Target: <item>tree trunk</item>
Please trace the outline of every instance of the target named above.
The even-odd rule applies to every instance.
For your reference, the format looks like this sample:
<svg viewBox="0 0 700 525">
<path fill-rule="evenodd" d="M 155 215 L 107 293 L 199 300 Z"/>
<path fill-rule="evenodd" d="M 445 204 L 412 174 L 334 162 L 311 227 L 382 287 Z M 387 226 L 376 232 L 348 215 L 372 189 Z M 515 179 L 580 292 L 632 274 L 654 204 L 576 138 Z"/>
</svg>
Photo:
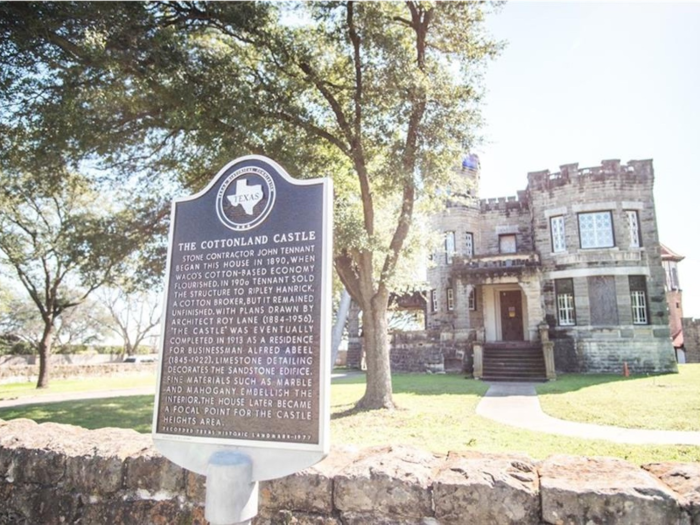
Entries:
<svg viewBox="0 0 700 525">
<path fill-rule="evenodd" d="M 388 298 L 379 293 L 372 299 L 370 308 L 363 310 L 363 329 L 367 371 L 366 390 L 364 395 L 357 404 L 358 408 L 365 409 L 394 409 L 393 392 L 391 377 L 390 358 L 390 345 L 387 318 Z"/>
<path fill-rule="evenodd" d="M 50 361 L 51 349 L 53 341 L 54 331 L 54 327 L 52 323 L 46 323 L 39 346 L 39 372 L 37 384 L 37 388 L 48 388 L 50 375 Z"/>
<path fill-rule="evenodd" d="M 331 351 L 331 360 L 330 367 L 331 371 L 335 365 L 341 341 L 351 304 L 351 297 L 345 288 L 343 290 L 335 323 L 332 330 Z"/>
</svg>

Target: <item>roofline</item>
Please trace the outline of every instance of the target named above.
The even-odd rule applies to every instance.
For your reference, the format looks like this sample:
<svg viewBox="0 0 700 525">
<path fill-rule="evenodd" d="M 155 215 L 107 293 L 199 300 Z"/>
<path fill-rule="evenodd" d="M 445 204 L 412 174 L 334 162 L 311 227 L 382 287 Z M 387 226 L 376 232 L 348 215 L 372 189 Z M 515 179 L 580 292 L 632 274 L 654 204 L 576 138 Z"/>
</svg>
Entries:
<svg viewBox="0 0 700 525">
<path fill-rule="evenodd" d="M 675 252 L 662 243 L 660 243 L 661 249 L 661 256 L 663 260 L 670 260 L 678 262 L 683 260 L 685 257 Z"/>
</svg>

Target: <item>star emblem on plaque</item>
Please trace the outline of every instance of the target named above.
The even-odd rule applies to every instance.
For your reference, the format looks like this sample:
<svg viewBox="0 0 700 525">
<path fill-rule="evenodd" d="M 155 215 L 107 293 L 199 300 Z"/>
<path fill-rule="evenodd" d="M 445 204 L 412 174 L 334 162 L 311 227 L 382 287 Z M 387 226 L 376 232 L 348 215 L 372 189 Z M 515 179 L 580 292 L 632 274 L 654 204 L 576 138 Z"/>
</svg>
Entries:
<svg viewBox="0 0 700 525">
<path fill-rule="evenodd" d="M 276 195 L 276 190 L 273 178 L 265 169 L 255 166 L 250 166 L 235 171 L 227 176 L 221 185 L 217 195 L 216 203 L 217 213 L 221 221 L 226 227 L 236 231 L 245 231 L 255 228 L 265 221 L 274 206 Z"/>
</svg>

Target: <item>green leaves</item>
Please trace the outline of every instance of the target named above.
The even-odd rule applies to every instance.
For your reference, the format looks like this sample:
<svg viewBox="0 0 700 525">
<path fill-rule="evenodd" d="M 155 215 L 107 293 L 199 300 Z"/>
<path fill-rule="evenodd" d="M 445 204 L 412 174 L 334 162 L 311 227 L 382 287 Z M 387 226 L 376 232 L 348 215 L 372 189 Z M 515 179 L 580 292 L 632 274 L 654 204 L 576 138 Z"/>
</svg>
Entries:
<svg viewBox="0 0 700 525">
<path fill-rule="evenodd" d="M 336 194 L 335 245 L 336 268 L 343 283 L 364 308 L 386 309 L 389 290 L 414 277 L 400 265 L 407 246 L 417 258 L 426 233 L 412 241 L 411 232 L 423 203 L 442 196 L 461 155 L 478 138 L 480 82 L 484 65 L 500 48 L 484 33 L 483 18 L 490 5 L 480 2 L 348 2 L 94 2 L 0 3 L 0 108 L 0 131 L 6 131 L 0 163 L 54 179 L 63 165 L 84 171 L 86 163 L 135 190 L 144 183 L 165 193 L 200 190 L 231 158 L 252 153 L 271 156 L 297 178 L 333 176 Z M 112 240 L 110 225 L 98 217 L 81 217 L 71 258 L 78 259 L 84 277 L 110 265 L 109 249 L 125 252 L 140 240 L 142 269 L 157 271 L 158 243 L 142 244 L 148 235 L 160 236 L 162 221 L 146 221 L 147 227 L 140 227 L 143 210 L 135 204 L 118 211 L 112 223 L 127 235 Z M 381 313 L 366 318 L 381 319 Z"/>
</svg>

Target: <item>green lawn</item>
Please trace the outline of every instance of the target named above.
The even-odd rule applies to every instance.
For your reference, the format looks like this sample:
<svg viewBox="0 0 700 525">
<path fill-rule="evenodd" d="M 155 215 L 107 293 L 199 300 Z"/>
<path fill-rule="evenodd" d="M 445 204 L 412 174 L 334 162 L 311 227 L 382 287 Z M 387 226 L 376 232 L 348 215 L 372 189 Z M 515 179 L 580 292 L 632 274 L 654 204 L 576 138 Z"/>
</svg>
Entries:
<svg viewBox="0 0 700 525">
<path fill-rule="evenodd" d="M 5 384 L 0 384 L 0 400 L 5 400 L 67 392 L 82 392 L 102 390 L 124 389 L 151 386 L 155 385 L 155 374 L 135 374 L 126 376 L 104 377 L 88 377 L 83 379 L 51 381 L 48 389 L 36 389 L 36 382 L 28 382 Z"/>
<path fill-rule="evenodd" d="M 21 418 L 31 419 L 39 423 L 52 422 L 70 424 L 90 429 L 94 429 L 107 427 L 130 428 L 142 433 L 151 433 L 154 396 L 150 396 L 128 396 L 117 398 L 109 398 L 90 400 L 81 400 L 29 405 L 0 409 L 0 419 L 7 420 Z"/>
<path fill-rule="evenodd" d="M 700 364 L 679 365 L 679 374 L 637 377 L 571 375 L 563 376 L 557 381 L 537 386 L 541 406 L 546 413 L 554 417 L 574 421 L 618 426 L 629 428 L 700 431 Z"/>
<path fill-rule="evenodd" d="M 645 446 L 623 445 L 599 441 L 570 438 L 528 431 L 502 425 L 476 415 L 475 408 L 487 388 L 486 384 L 452 375 L 417 375 L 401 374 L 394 377 L 395 400 L 400 408 L 392 411 L 355 412 L 352 407 L 364 392 L 364 376 L 358 376 L 334 381 L 331 396 L 332 413 L 331 440 L 334 445 L 347 444 L 361 447 L 374 445 L 405 444 L 443 453 L 452 450 L 477 450 L 493 452 L 522 452 L 540 459 L 555 453 L 616 456 L 638 463 L 667 460 L 700 461 L 700 447 L 684 446 Z M 77 401 L 29 406 L 0 410 L 0 418 L 28 417 L 40 422 L 51 421 L 73 424 L 91 428 L 110 426 L 133 428 L 141 432 L 150 432 L 153 397 L 148 395 L 115 399 Z M 574 377 L 545 386 L 549 388 L 564 388 L 569 380 L 572 393 L 585 391 L 586 386 L 578 387 Z M 674 377 L 684 378 L 687 367 L 683 367 L 683 375 Z M 700 389 L 700 384 L 695 383 L 696 391 Z"/>
<path fill-rule="evenodd" d="M 402 408 L 395 411 L 350 412 L 353 403 L 362 395 L 364 386 L 360 377 L 334 382 L 331 401 L 332 407 L 331 442 L 364 446 L 387 444 L 407 444 L 443 453 L 453 450 L 471 449 L 492 452 L 523 452 L 535 458 L 543 458 L 556 453 L 593 456 L 598 455 L 619 457 L 638 463 L 667 460 L 686 461 L 700 461 L 700 447 L 686 446 L 645 446 L 610 443 L 605 441 L 578 439 L 524 430 L 499 424 L 475 414 L 475 408 L 487 387 L 484 383 L 464 379 L 460 376 L 394 375 L 395 402 Z"/>
</svg>

